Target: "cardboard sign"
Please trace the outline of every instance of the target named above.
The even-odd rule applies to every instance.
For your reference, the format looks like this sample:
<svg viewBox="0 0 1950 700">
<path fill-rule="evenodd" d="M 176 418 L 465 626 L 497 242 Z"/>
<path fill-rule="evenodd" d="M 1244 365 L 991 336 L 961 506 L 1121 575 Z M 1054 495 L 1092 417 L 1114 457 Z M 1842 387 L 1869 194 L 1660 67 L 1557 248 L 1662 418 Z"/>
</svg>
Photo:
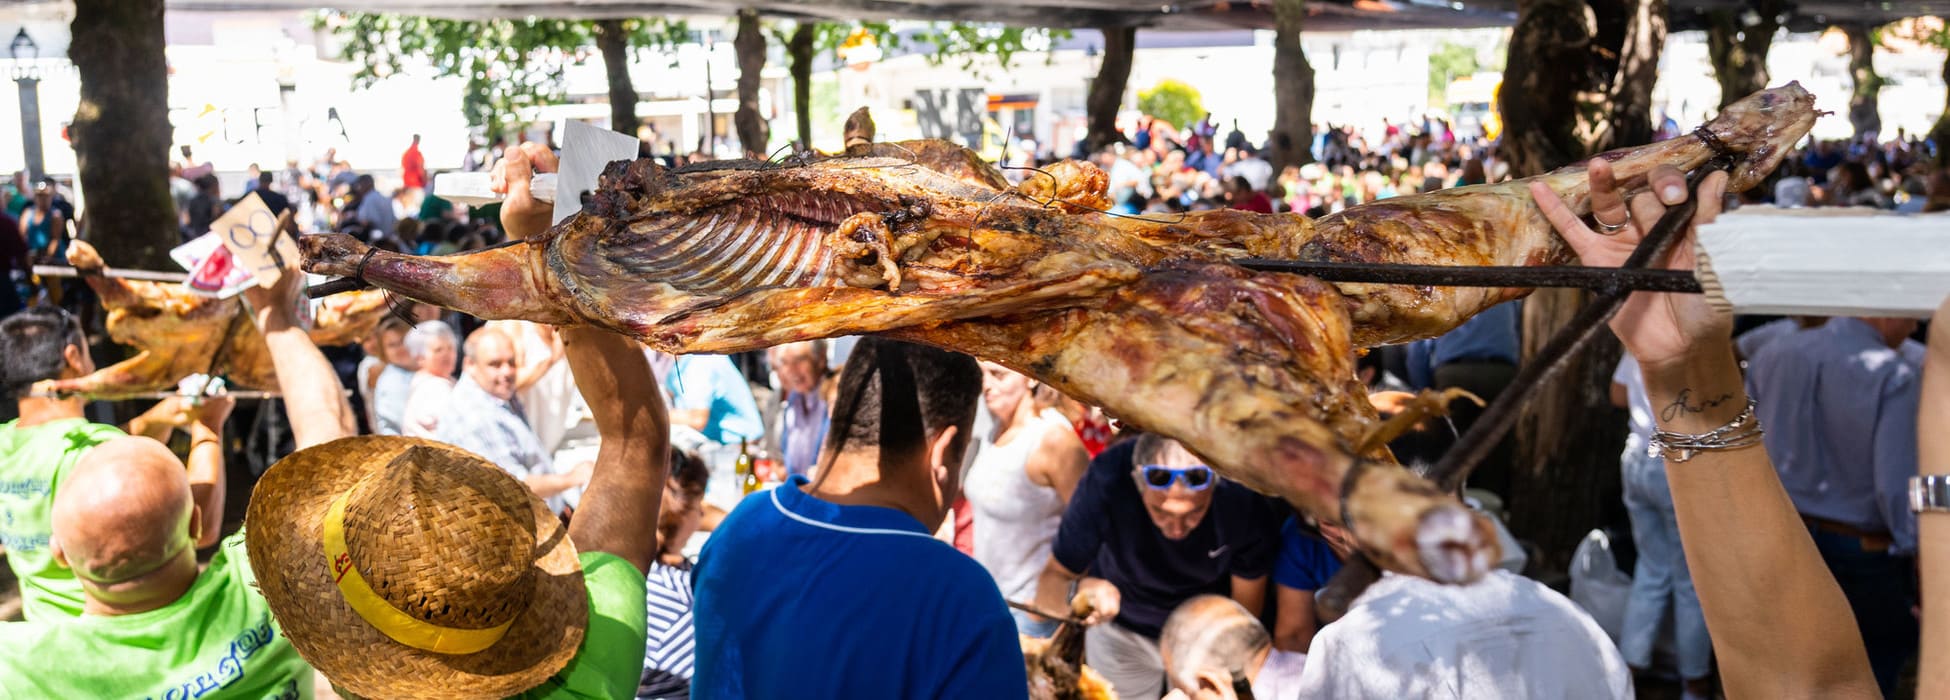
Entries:
<svg viewBox="0 0 1950 700">
<path fill-rule="evenodd" d="M 270 287 L 280 279 L 286 261 L 299 259 L 301 254 L 294 240 L 280 233 L 280 221 L 254 192 L 240 200 L 212 224 L 211 234 L 218 235 L 224 247 L 228 249 L 238 265 L 252 274 L 260 287 Z"/>
<path fill-rule="evenodd" d="M 224 298 L 236 295 L 257 280 L 252 272 L 238 263 L 233 255 L 223 244 L 218 234 L 213 231 L 171 250 L 170 256 L 190 274 L 183 284 L 194 293 Z"/>
<path fill-rule="evenodd" d="M 636 160 L 640 143 L 635 137 L 596 127 L 577 121 L 568 121 L 564 127 L 563 146 L 553 202 L 553 223 L 559 224 L 582 210 L 582 195 L 596 190 L 598 178 L 610 162 L 618 160 Z"/>
</svg>

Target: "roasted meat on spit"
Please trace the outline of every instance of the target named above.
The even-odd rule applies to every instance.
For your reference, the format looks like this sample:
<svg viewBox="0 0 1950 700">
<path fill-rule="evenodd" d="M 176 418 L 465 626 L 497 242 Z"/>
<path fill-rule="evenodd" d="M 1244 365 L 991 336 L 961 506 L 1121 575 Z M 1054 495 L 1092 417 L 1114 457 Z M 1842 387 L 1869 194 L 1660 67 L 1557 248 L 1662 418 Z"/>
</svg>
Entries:
<svg viewBox="0 0 1950 700">
<path fill-rule="evenodd" d="M 101 398 L 117 398 L 173 388 L 184 378 L 197 373 L 223 374 L 231 387 L 275 391 L 276 376 L 266 343 L 237 297 L 222 299 L 200 295 L 179 284 L 139 281 L 83 274 L 108 311 L 106 323 L 110 337 L 139 351 L 133 357 L 84 377 L 48 383 L 45 390 Z M 389 309 L 384 292 L 377 289 L 330 297 L 315 315 L 310 337 L 321 346 L 349 344 L 365 338 Z M 86 242 L 77 241 L 70 247 L 69 262 L 85 273 L 104 269 L 98 252 Z"/>
<path fill-rule="evenodd" d="M 1355 454 L 1377 418 L 1352 370 L 1356 348 L 1433 336 L 1526 289 L 1460 289 L 1327 283 L 1291 274 L 1248 271 L 1231 262 L 1237 256 L 1455 265 L 1552 265 L 1572 259 L 1519 181 L 1391 199 L 1314 222 L 1297 215 L 1220 211 L 1157 219 L 1108 215 L 1103 173 L 1086 163 L 1060 163 L 1009 189 L 963 150 L 936 142 L 872 144 L 855 137 L 844 155 L 779 163 L 736 161 L 663 169 L 649 160 L 612 163 L 582 213 L 524 243 L 461 255 L 425 258 L 374 251 L 344 235 L 308 236 L 303 243 L 308 271 L 356 278 L 405 296 L 487 318 L 602 326 L 676 353 L 744 351 L 797 340 L 871 332 L 966 352 L 1028 374 L 1138 427 L 1178 439 L 1227 476 L 1325 519 L 1347 523 L 1367 554 L 1385 568 L 1447 581 L 1471 581 L 1498 558 L 1490 526 L 1447 495 L 1395 465 L 1384 451 Z M 1696 169 L 1717 154 L 1733 158 L 1735 189 L 1756 183 L 1813 124 L 1812 96 L 1793 84 L 1739 100 L 1694 135 L 1606 155 L 1626 189 L 1644 188 L 1646 174 L 1657 164 Z M 1585 173 L 1575 166 L 1540 177 L 1575 207 L 1587 208 Z"/>
</svg>

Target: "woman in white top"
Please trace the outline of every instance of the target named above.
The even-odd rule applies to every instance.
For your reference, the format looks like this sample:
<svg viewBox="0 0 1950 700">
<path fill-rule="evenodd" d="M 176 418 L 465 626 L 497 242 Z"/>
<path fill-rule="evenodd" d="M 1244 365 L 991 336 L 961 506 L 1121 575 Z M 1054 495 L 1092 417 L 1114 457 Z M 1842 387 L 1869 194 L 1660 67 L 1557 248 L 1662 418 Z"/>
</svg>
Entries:
<svg viewBox="0 0 1950 700">
<path fill-rule="evenodd" d="M 423 321 L 407 334 L 405 344 L 419 368 L 412 379 L 402 420 L 402 434 L 413 437 L 434 438 L 440 419 L 447 409 L 449 396 L 454 385 L 453 374 L 457 358 L 455 333 L 445 322 L 437 321 Z"/>
<path fill-rule="evenodd" d="M 1036 383 L 1000 365 L 982 362 L 985 375 L 983 401 L 994 420 L 994 428 L 963 481 L 964 494 L 973 510 L 973 557 L 991 573 L 1005 599 L 1029 604 L 1034 601 L 1038 579 L 1050 555 L 1051 544 L 1070 496 L 1088 466 L 1089 456 L 1068 421 L 1058 411 L 1035 401 Z M 1046 637 L 1055 629 L 1054 621 L 1013 610 L 1020 633 Z"/>
</svg>

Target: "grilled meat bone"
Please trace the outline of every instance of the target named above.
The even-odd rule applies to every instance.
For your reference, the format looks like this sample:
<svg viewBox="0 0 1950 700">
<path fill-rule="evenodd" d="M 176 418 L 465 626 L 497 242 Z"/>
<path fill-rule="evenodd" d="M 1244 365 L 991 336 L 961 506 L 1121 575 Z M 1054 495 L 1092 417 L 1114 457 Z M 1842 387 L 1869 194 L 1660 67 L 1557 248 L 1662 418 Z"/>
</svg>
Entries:
<svg viewBox="0 0 1950 700">
<path fill-rule="evenodd" d="M 846 154 L 794 163 L 724 162 L 665 169 L 648 160 L 612 163 L 583 212 L 535 239 L 503 248 L 437 258 L 377 252 L 342 234 L 304 239 L 307 270 L 353 277 L 402 295 L 480 316 L 606 327 L 675 353 L 734 352 L 812 338 L 875 333 L 966 352 L 1036 377 L 1133 425 L 1178 439 L 1230 478 L 1285 499 L 1318 518 L 1347 523 L 1369 556 L 1386 568 L 1445 581 L 1472 581 L 1498 557 L 1492 528 L 1451 497 L 1394 465 L 1384 450 L 1358 455 L 1356 447 L 1377 417 L 1351 367 L 1356 348 L 1437 335 L 1525 289 L 1461 289 L 1326 283 L 1292 274 L 1247 272 L 1230 261 L 1238 256 L 1467 265 L 1548 265 L 1570 257 L 1519 181 L 1385 200 L 1315 222 L 1297 215 L 1218 211 L 1162 220 L 1104 215 L 1105 174 L 1086 163 L 1059 163 L 1012 189 L 964 150 L 939 142 L 871 144 L 855 138 Z M 1736 159 L 1735 188 L 1754 185 L 1813 123 L 1812 96 L 1792 83 L 1736 102 L 1697 135 L 1606 154 L 1625 188 L 1641 188 L 1654 165 L 1696 168 L 1721 151 Z M 1572 167 L 1540 177 L 1575 207 L 1587 207 L 1584 173 Z"/>
</svg>

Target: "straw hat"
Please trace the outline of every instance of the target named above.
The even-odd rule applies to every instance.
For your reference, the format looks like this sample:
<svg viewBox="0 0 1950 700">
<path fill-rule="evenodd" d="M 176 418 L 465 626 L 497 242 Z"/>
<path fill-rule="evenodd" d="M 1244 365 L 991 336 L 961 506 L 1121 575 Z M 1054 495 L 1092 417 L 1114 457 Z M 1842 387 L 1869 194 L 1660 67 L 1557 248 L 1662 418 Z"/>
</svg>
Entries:
<svg viewBox="0 0 1950 700">
<path fill-rule="evenodd" d="M 369 698 L 499 698 L 538 686 L 575 656 L 587 626 L 588 602 L 577 554 L 563 526 L 521 482 L 475 454 L 432 441 L 402 437 L 354 437 L 315 446 L 286 457 L 267 471 L 255 488 L 247 516 L 247 547 L 258 585 L 294 648 L 341 689 Z"/>
</svg>

